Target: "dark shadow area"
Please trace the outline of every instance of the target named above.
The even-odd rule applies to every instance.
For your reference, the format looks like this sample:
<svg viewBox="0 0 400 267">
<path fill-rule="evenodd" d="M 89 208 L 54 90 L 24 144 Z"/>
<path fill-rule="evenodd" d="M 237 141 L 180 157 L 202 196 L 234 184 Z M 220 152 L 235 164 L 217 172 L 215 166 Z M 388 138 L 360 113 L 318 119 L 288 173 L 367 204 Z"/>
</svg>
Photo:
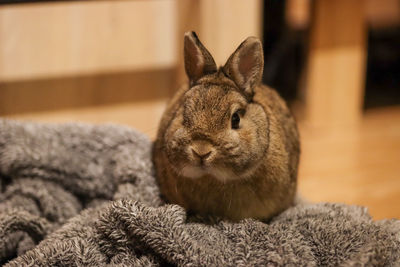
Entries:
<svg viewBox="0 0 400 267">
<path fill-rule="evenodd" d="M 366 85 L 364 101 L 364 108 L 366 109 L 385 106 L 400 105 L 400 27 L 392 27 L 394 28 L 372 29 L 369 31 L 368 42 L 368 52 L 366 76 Z"/>
<path fill-rule="evenodd" d="M 294 100 L 298 97 L 299 85 L 302 72 L 305 65 L 306 55 L 307 31 L 292 29 L 286 24 L 285 17 L 285 9 L 286 1 L 280 0 L 264 0 L 264 13 L 263 36 L 265 64 L 264 69 L 263 82 L 268 85 L 276 89 L 283 98 L 289 102 Z"/>
</svg>

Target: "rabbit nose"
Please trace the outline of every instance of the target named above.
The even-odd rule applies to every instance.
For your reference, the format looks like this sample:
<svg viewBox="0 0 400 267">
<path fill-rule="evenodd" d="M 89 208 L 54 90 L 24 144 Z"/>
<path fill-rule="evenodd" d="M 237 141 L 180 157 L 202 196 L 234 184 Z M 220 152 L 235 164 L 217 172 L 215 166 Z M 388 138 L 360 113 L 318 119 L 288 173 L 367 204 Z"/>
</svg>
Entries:
<svg viewBox="0 0 400 267">
<path fill-rule="evenodd" d="M 212 151 L 211 150 L 209 151 L 200 151 L 202 152 L 196 151 L 196 150 L 192 148 L 193 155 L 194 155 L 198 157 L 203 160 L 207 159 L 210 156 Z"/>
<path fill-rule="evenodd" d="M 195 158 L 198 158 L 203 161 L 209 159 L 210 159 L 210 157 L 213 153 L 214 149 L 210 143 L 202 141 L 197 141 L 192 144 L 190 148 L 192 153 Z"/>
</svg>

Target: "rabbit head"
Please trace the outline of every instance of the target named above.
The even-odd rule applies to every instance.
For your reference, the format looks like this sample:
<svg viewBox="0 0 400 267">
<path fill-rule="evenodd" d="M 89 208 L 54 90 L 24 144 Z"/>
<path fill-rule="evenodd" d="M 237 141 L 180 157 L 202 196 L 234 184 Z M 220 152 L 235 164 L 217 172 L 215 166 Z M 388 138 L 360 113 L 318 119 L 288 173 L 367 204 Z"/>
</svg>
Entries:
<svg viewBox="0 0 400 267">
<path fill-rule="evenodd" d="M 256 37 L 248 37 L 229 58 L 224 66 L 218 69 L 213 58 L 200 41 L 194 32 L 187 32 L 184 38 L 184 59 L 186 73 L 189 79 L 189 85 L 179 97 L 164 133 L 163 139 L 165 152 L 170 163 L 179 175 L 190 178 L 198 178 L 205 175 L 210 175 L 219 180 L 226 181 L 243 178 L 249 176 L 262 160 L 268 145 L 268 118 L 262 106 L 253 102 L 254 89 L 261 81 L 263 70 L 263 55 L 261 42 Z"/>
</svg>

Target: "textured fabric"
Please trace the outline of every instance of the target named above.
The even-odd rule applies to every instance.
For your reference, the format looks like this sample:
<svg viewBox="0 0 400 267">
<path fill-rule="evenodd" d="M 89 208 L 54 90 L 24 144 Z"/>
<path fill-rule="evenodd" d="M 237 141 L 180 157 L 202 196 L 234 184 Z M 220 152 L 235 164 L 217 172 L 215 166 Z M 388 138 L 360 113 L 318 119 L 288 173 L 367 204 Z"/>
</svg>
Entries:
<svg viewBox="0 0 400 267">
<path fill-rule="evenodd" d="M 0 263 L 10 266 L 40 265 L 45 266 L 158 266 L 162 265 L 179 266 L 400 266 L 400 220 L 373 221 L 365 208 L 338 204 L 298 204 L 268 222 L 262 222 L 250 219 L 236 223 L 210 218 L 201 218 L 189 215 L 178 205 L 166 205 L 160 197 L 150 157 L 151 142 L 140 133 L 122 126 L 105 125 L 24 123 L 0 119 Z"/>
</svg>

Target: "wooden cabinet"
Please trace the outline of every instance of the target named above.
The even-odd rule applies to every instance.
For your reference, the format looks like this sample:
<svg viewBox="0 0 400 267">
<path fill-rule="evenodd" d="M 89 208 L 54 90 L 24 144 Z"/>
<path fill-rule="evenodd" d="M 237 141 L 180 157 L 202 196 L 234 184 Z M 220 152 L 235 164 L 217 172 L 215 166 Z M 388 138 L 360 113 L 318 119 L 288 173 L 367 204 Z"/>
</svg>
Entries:
<svg viewBox="0 0 400 267">
<path fill-rule="evenodd" d="M 78 1 L 44 2 L 4 5 L 0 6 L 0 116 L 4 116 L 51 121 L 86 120 L 93 122 L 103 122 L 107 120 L 128 124 L 144 131 L 151 127 L 155 129 L 167 99 L 186 78 L 183 74 L 182 55 L 183 32 L 196 29 L 219 63 L 223 61 L 247 35 L 260 35 L 262 8 L 262 0 L 200 0 L 153 0 L 151 1 Z M 125 114 L 114 119 L 110 114 Z"/>
</svg>

